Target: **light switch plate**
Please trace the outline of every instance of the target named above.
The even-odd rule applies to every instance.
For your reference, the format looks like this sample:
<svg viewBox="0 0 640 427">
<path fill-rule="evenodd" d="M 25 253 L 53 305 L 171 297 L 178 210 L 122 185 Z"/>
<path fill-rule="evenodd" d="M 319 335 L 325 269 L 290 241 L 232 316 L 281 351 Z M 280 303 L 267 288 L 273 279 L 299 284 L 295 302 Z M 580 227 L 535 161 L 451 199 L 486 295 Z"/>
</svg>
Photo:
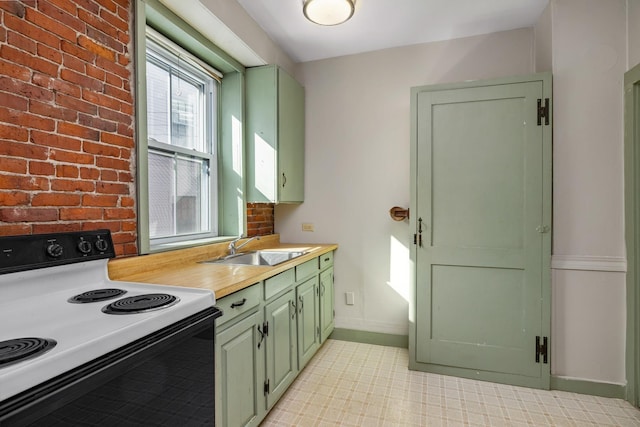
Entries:
<svg viewBox="0 0 640 427">
<path fill-rule="evenodd" d="M 302 231 L 313 232 L 314 230 L 314 224 L 312 223 L 302 223 Z"/>
<path fill-rule="evenodd" d="M 346 292 L 345 295 L 346 301 L 346 305 L 354 305 L 355 301 L 354 300 L 354 292 Z"/>
</svg>

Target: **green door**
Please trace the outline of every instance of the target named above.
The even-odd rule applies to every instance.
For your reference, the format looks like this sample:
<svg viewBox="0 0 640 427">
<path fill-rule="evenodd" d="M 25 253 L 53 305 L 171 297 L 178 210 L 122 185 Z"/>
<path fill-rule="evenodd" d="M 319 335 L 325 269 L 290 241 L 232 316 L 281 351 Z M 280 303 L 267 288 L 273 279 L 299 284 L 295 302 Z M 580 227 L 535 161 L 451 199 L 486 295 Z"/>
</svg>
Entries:
<svg viewBox="0 0 640 427">
<path fill-rule="evenodd" d="M 295 308 L 293 304 L 294 290 L 290 291 L 265 306 L 265 318 L 268 323 L 268 332 L 266 342 L 266 371 L 268 383 L 268 393 L 266 394 L 267 410 L 271 408 L 292 382 L 297 372 L 296 357 L 296 339 Z"/>
<path fill-rule="evenodd" d="M 412 252 L 415 263 L 415 325 L 411 367 L 442 373 L 547 388 L 550 365 L 545 363 L 543 354 L 536 363 L 536 336 L 542 345 L 549 329 L 550 191 L 550 133 L 543 117 L 541 125 L 537 125 L 538 99 L 549 98 L 550 78 L 547 74 L 546 78 L 512 79 L 500 82 L 476 82 L 414 91 L 415 131 L 415 192 L 411 216 L 416 228 L 416 243 Z"/>
</svg>

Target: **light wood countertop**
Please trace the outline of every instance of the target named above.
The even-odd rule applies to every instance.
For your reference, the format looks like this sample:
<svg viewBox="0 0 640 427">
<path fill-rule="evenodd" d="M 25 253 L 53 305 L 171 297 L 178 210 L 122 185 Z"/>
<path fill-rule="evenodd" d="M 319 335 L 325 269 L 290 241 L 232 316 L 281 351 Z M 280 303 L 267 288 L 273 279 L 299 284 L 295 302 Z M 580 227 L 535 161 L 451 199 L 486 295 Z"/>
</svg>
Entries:
<svg viewBox="0 0 640 427">
<path fill-rule="evenodd" d="M 208 289 L 214 291 L 217 300 L 247 287 L 338 248 L 337 244 L 294 244 L 280 243 L 278 234 L 261 237 L 262 238 L 251 242 L 239 252 L 261 249 L 277 250 L 281 249 L 307 251 L 307 254 L 274 266 L 254 266 L 202 263 L 202 261 L 218 258 L 227 254 L 227 242 L 127 258 L 111 259 L 108 264 L 109 277 L 113 280 Z"/>
</svg>

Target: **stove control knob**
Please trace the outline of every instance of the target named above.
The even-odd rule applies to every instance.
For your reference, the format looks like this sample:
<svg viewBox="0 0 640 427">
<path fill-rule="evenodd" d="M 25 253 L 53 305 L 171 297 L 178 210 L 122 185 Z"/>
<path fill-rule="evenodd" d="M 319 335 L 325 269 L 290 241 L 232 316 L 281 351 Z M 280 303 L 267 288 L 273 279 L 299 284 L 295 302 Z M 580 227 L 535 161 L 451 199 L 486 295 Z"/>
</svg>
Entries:
<svg viewBox="0 0 640 427">
<path fill-rule="evenodd" d="M 90 242 L 86 240 L 81 240 L 78 244 L 78 249 L 81 253 L 86 254 L 90 253 L 92 249 L 92 246 Z"/>
<path fill-rule="evenodd" d="M 98 239 L 95 243 L 95 245 L 98 250 L 103 252 L 107 250 L 108 248 L 108 243 L 107 241 L 100 238 L 98 238 Z"/>
<path fill-rule="evenodd" d="M 60 257 L 63 253 L 63 246 L 57 243 L 53 242 L 54 243 L 50 243 L 46 250 L 48 255 L 52 257 L 56 258 Z"/>
</svg>

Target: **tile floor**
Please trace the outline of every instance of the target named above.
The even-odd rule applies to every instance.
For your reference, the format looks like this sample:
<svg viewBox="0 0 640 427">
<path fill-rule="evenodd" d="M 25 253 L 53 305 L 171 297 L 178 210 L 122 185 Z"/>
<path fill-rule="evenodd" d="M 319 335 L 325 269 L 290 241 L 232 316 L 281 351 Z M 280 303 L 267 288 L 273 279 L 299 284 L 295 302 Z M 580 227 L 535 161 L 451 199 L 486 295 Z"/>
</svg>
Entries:
<svg viewBox="0 0 640 427">
<path fill-rule="evenodd" d="M 286 426 L 310 427 L 315 426 L 559 426 L 640 426 L 640 411 L 625 401 L 558 391 L 545 391 L 412 371 L 408 370 L 408 350 L 404 349 L 333 340 L 328 340 L 263 422 L 261 427 Z"/>
</svg>

